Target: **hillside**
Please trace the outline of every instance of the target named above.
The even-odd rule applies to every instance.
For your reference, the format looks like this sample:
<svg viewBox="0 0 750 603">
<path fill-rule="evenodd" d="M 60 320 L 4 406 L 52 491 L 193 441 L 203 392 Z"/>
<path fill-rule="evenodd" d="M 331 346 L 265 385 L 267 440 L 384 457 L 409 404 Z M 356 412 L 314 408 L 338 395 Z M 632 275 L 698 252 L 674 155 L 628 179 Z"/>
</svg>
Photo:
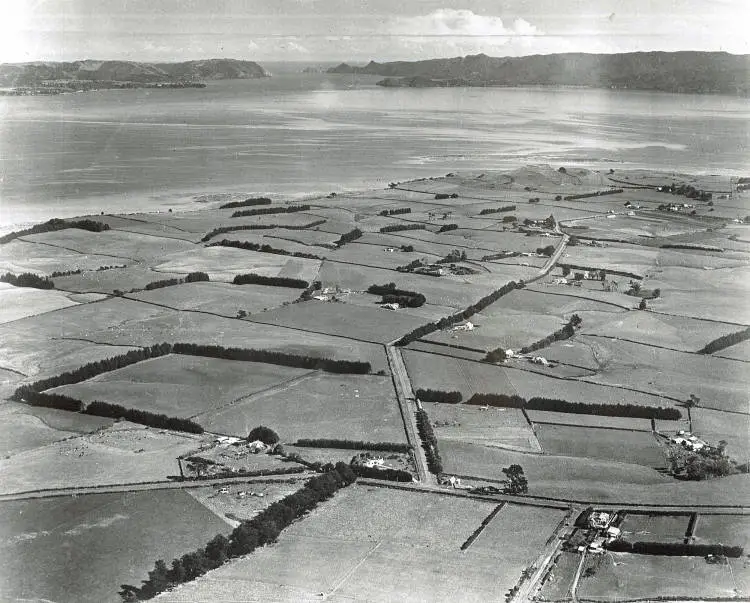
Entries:
<svg viewBox="0 0 750 603">
<path fill-rule="evenodd" d="M 231 59 L 211 59 L 174 63 L 151 63 L 127 61 L 106 61 L 86 60 L 70 62 L 38 62 L 14 64 L 0 64 L 0 87 L 28 87 L 39 86 L 44 82 L 57 81 L 130 82 L 140 84 L 202 80 L 209 79 L 247 79 L 265 77 L 269 75 L 261 66 L 254 62 Z"/>
<path fill-rule="evenodd" d="M 359 73 L 385 76 L 389 78 L 419 78 L 411 80 L 388 79 L 378 83 L 385 86 L 520 86 L 535 85 L 574 86 L 701 93 L 718 93 L 746 95 L 750 92 L 750 56 L 718 52 L 641 52 L 621 54 L 593 54 L 575 53 L 527 56 L 523 57 L 490 57 L 483 54 L 461 57 L 410 62 L 405 61 L 382 63 L 372 61 L 364 67 L 351 66 L 345 63 L 330 69 L 329 73 Z"/>
</svg>

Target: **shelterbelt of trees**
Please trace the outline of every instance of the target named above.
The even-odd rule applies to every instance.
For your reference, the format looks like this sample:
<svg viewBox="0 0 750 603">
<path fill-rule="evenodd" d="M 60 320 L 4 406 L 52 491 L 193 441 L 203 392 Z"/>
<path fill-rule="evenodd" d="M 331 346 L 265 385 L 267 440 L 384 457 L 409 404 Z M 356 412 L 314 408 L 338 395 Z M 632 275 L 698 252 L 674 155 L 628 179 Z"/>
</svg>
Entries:
<svg viewBox="0 0 750 603">
<path fill-rule="evenodd" d="M 267 244 L 261 244 L 244 241 L 240 241 L 224 239 L 218 242 L 210 243 L 207 247 L 219 246 L 237 248 L 251 251 L 296 257 L 320 260 L 324 260 L 325 258 L 312 254 L 301 252 L 296 252 L 292 253 L 283 249 L 273 247 Z"/>
<path fill-rule="evenodd" d="M 292 205 L 280 207 L 262 208 L 248 210 L 244 210 L 235 212 L 231 215 L 232 218 L 261 215 L 292 213 L 311 210 L 311 206 L 307 204 L 303 205 Z"/>
<path fill-rule="evenodd" d="M 405 453 L 411 451 L 411 445 L 404 443 L 358 441 L 350 440 L 315 438 L 317 439 L 301 439 L 294 443 L 294 446 L 303 447 L 328 448 L 381 451 Z"/>
<path fill-rule="evenodd" d="M 201 242 L 207 242 L 216 235 L 221 234 L 238 231 L 259 230 L 277 229 L 296 230 L 306 230 L 323 224 L 327 221 L 324 219 L 320 219 L 304 225 L 291 225 L 269 224 L 251 224 L 243 225 L 218 227 L 208 232 L 202 237 Z"/>
<path fill-rule="evenodd" d="M 270 505 L 252 519 L 243 521 L 227 538 L 221 534 L 214 537 L 205 546 L 172 561 L 170 568 L 163 559 L 157 561 L 140 588 L 123 584 L 120 594 L 124 601 L 147 600 L 176 585 L 191 581 L 211 570 L 218 568 L 230 559 L 250 554 L 258 548 L 275 542 L 282 531 L 297 519 L 310 512 L 320 503 L 332 497 L 338 490 L 351 484 L 356 480 L 356 475 L 347 464 L 340 462 L 334 466 L 329 465 L 325 473 L 313 477 L 298 491 Z"/>
<path fill-rule="evenodd" d="M 398 303 L 399 305 L 414 308 L 421 307 L 427 301 L 423 294 L 407 290 L 397 289 L 395 283 L 389 283 L 382 285 L 371 285 L 367 290 L 368 293 L 382 296 L 381 303 Z"/>
<path fill-rule="evenodd" d="M 442 460 L 438 450 L 437 440 L 427 413 L 422 409 L 416 410 L 416 418 L 417 428 L 420 436 L 428 467 L 431 473 L 438 475 L 443 472 Z"/>
<path fill-rule="evenodd" d="M 744 552 L 742 546 L 727 546 L 719 544 L 697 544 L 650 542 L 637 541 L 633 543 L 619 539 L 605 545 L 608 550 L 618 552 L 625 552 L 637 554 L 674 556 L 700 556 L 715 555 L 733 558 L 740 558 Z"/>
<path fill-rule="evenodd" d="M 250 206 L 269 205 L 273 202 L 270 198 L 264 197 L 260 197 L 256 198 L 248 198 L 243 201 L 231 202 L 220 205 L 218 209 L 230 209 Z"/>
<path fill-rule="evenodd" d="M 750 338 L 750 327 L 741 331 L 725 335 L 711 341 L 698 351 L 699 354 L 711 354 L 742 342 Z"/>
<path fill-rule="evenodd" d="M 520 396 L 500 394 L 476 393 L 465 402 L 470 405 L 490 406 L 504 408 L 521 408 L 529 410 L 533 410 L 606 416 L 617 416 L 650 419 L 679 420 L 682 415 L 678 409 L 630 404 L 616 404 L 608 403 L 596 404 L 577 402 L 570 402 L 565 400 L 536 397 L 527 400 Z"/>
</svg>

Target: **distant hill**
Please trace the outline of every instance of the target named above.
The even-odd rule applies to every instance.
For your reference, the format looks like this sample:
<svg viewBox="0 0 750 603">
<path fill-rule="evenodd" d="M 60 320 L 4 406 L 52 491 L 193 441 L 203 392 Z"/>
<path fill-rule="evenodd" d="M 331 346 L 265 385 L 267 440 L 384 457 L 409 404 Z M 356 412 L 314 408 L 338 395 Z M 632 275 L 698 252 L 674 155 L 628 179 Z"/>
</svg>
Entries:
<svg viewBox="0 0 750 603">
<path fill-rule="evenodd" d="M 390 77 L 378 84 L 386 86 L 524 86 L 535 85 L 572 86 L 698 93 L 721 93 L 747 96 L 750 91 L 750 55 L 733 55 L 722 52 L 686 52 L 646 52 L 615 54 L 596 54 L 574 53 L 495 58 L 482 54 L 463 57 L 406 62 L 370 63 L 363 67 L 351 66 L 345 63 L 329 69 L 329 73 L 358 73 Z"/>
<path fill-rule="evenodd" d="M 231 59 L 210 59 L 173 63 L 151 63 L 128 61 L 107 61 L 85 60 L 70 62 L 40 62 L 9 64 L 0 64 L 0 87 L 30 87 L 39 86 L 42 82 L 59 81 L 127 82 L 141 84 L 203 80 L 230 79 L 249 79 L 270 76 L 261 66 L 254 62 Z"/>
</svg>

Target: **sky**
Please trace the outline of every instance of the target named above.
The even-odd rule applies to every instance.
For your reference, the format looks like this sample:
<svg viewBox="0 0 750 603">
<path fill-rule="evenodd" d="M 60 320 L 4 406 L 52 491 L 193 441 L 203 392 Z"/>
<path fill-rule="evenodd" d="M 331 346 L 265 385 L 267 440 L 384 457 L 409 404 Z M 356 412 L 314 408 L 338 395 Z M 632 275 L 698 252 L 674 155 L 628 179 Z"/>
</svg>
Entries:
<svg viewBox="0 0 750 603">
<path fill-rule="evenodd" d="M 260 61 L 353 62 L 424 59 L 482 53 L 492 56 L 513 56 L 562 52 L 592 52 L 605 53 L 658 50 L 721 50 L 737 54 L 750 53 L 750 37 L 746 32 L 750 4 L 747 0 L 255 0 L 4 0 L 0 8 L 0 63 L 45 60 L 112 59 L 152 61 L 174 61 L 203 58 L 226 57 Z"/>
</svg>

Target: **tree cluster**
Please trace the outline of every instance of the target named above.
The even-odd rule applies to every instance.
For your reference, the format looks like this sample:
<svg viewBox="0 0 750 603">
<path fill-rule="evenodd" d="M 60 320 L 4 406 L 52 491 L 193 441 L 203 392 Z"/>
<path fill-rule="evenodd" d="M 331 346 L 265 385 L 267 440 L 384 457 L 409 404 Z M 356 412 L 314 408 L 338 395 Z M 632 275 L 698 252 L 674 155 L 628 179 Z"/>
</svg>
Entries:
<svg viewBox="0 0 750 603">
<path fill-rule="evenodd" d="M 546 347 L 557 341 L 565 340 L 574 336 L 575 328 L 583 322 L 579 315 L 574 314 L 565 325 L 565 326 L 544 338 L 520 349 L 521 354 L 526 354 Z"/>
<path fill-rule="evenodd" d="M 518 207 L 515 205 L 510 205 L 494 208 L 485 208 L 480 211 L 479 215 L 486 215 L 511 211 L 515 211 Z"/>
<path fill-rule="evenodd" d="M 0 244 L 5 244 L 19 237 L 24 236 L 49 232 L 57 231 L 70 228 L 76 228 L 93 232 L 101 232 L 111 229 L 108 224 L 88 219 L 70 221 L 54 218 L 43 223 L 35 225 L 29 228 L 12 232 L 0 237 Z"/>
<path fill-rule="evenodd" d="M 454 199 L 459 197 L 460 196 L 456 193 L 449 194 L 447 193 L 437 193 L 434 198 L 437 200 Z"/>
<path fill-rule="evenodd" d="M 187 283 L 200 282 L 206 282 L 210 281 L 209 275 L 207 273 L 198 271 L 190 273 L 184 278 L 179 278 L 165 279 L 151 282 L 145 285 L 145 290 L 150 290 Z"/>
<path fill-rule="evenodd" d="M 322 285 L 321 281 L 313 281 L 300 295 L 297 301 L 299 302 L 312 300 L 314 291 L 321 289 Z"/>
<path fill-rule="evenodd" d="M 252 273 L 235 275 L 232 282 L 236 285 L 256 284 L 261 285 L 283 287 L 305 289 L 309 288 L 309 283 L 303 280 L 286 277 L 272 277 L 260 275 Z"/>
<path fill-rule="evenodd" d="M 710 201 L 712 198 L 712 193 L 697 189 L 691 185 L 671 183 L 673 184 L 659 187 L 655 190 L 659 192 L 670 193 L 674 195 L 681 195 L 691 199 L 696 199 L 700 201 Z"/>
<path fill-rule="evenodd" d="M 173 347 L 173 353 L 233 360 L 257 362 L 314 370 L 320 370 L 340 374 L 367 374 L 372 370 L 369 362 L 342 360 L 295 355 L 276 351 L 239 348 L 228 348 L 220 346 L 186 343 L 176 343 Z"/>
<path fill-rule="evenodd" d="M 24 402 L 33 406 L 52 408 L 62 410 L 76 412 L 81 412 L 85 405 L 79 400 L 69 396 L 53 393 L 29 391 L 24 394 Z"/>
<path fill-rule="evenodd" d="M 327 472 L 312 478 L 298 491 L 270 505 L 252 519 L 243 521 L 231 534 L 229 538 L 217 534 L 206 546 L 172 561 L 170 568 L 163 560 L 158 560 L 140 588 L 125 585 L 120 593 L 124 600 L 147 600 L 176 585 L 193 580 L 211 570 L 219 567 L 231 559 L 252 553 L 258 548 L 276 541 L 282 530 L 296 520 L 312 510 L 321 502 L 330 498 L 340 489 L 354 482 L 357 477 L 347 464 L 340 462 Z"/>
<path fill-rule="evenodd" d="M 314 439 L 300 439 L 293 445 L 300 447 L 328 448 L 341 449 L 366 450 L 407 453 L 412 448 L 406 443 L 380 442 L 374 442 L 334 439 L 321 438 Z"/>
<path fill-rule="evenodd" d="M 449 231 L 458 229 L 458 224 L 453 223 L 451 224 L 445 224 L 441 226 L 437 232 L 440 233 L 448 232 Z"/>
<path fill-rule="evenodd" d="M 24 273 L 17 275 L 8 272 L 0 276 L 0 282 L 4 282 L 16 287 L 24 287 L 40 289 L 50 289 L 54 288 L 54 282 L 47 277 L 43 277 L 33 273 Z"/>
<path fill-rule="evenodd" d="M 453 391 L 449 392 L 441 390 L 425 389 L 418 389 L 415 393 L 416 397 L 421 401 L 426 402 L 435 402 L 451 404 L 459 404 L 462 400 L 462 394 L 457 391 Z"/>
<path fill-rule="evenodd" d="M 344 234 L 333 244 L 337 247 L 341 247 L 347 243 L 355 240 L 363 236 L 363 232 L 359 229 L 354 227 L 354 229 Z"/>
<path fill-rule="evenodd" d="M 506 476 L 507 482 L 504 488 L 504 493 L 515 495 L 526 494 L 528 491 L 528 482 L 526 478 L 522 467 L 517 464 L 513 464 L 508 467 L 501 470 Z"/>
<path fill-rule="evenodd" d="M 91 415 L 119 419 L 124 419 L 132 422 L 157 428 L 200 434 L 204 432 L 204 428 L 189 419 L 185 418 L 169 417 L 166 415 L 153 413 L 137 409 L 130 409 L 117 404 L 113 404 L 100 401 L 93 401 L 86 406 L 84 413 Z"/>
<path fill-rule="evenodd" d="M 74 269 L 76 270 L 60 271 L 53 271 L 49 278 L 63 277 L 81 274 L 83 269 Z M 98 267 L 97 271 L 104 269 L 106 267 Z"/>
<path fill-rule="evenodd" d="M 416 230 L 422 230 L 426 229 L 426 225 L 422 224 L 395 224 L 389 225 L 379 228 L 379 232 L 383 233 L 387 233 L 403 231 Z"/>
<path fill-rule="evenodd" d="M 501 347 L 490 350 L 482 360 L 484 362 L 495 364 L 503 362 L 507 359 L 507 354 L 505 349 Z"/>
<path fill-rule="evenodd" d="M 131 350 L 124 354 L 97 361 L 91 362 L 75 370 L 66 372 L 29 384 L 21 386 L 14 393 L 12 399 L 16 401 L 23 401 L 30 392 L 38 392 L 57 387 L 81 382 L 103 373 L 119 369 L 147 359 L 163 356 L 172 352 L 172 345 L 163 343 L 135 350 Z"/>
<path fill-rule="evenodd" d="M 659 245 L 660 248 L 665 249 L 682 249 L 702 251 L 723 252 L 724 250 L 723 248 L 716 246 L 708 245 L 692 244 L 688 244 L 671 243 L 667 244 L 663 244 Z"/>
<path fill-rule="evenodd" d="M 624 189 L 609 189 L 611 190 L 598 191 L 590 193 L 586 193 L 570 195 L 565 196 L 563 200 L 576 200 L 595 197 L 608 195 L 622 193 Z"/>
<path fill-rule="evenodd" d="M 231 216 L 233 218 L 251 216 L 290 213 L 308 211 L 311 209 L 310 205 L 306 204 L 302 205 L 292 205 L 280 207 L 252 209 L 234 212 Z"/>
<path fill-rule="evenodd" d="M 305 230 L 325 223 L 326 219 L 320 219 L 304 225 L 290 225 L 268 224 L 253 224 L 233 226 L 228 226 L 218 227 L 208 232 L 202 237 L 201 242 L 207 242 L 216 235 L 230 232 L 250 230 L 284 229 L 291 230 Z"/>
<path fill-rule="evenodd" d="M 539 255 L 543 255 L 547 257 L 551 257 L 554 253 L 555 252 L 555 248 L 553 245 L 549 245 L 545 247 L 541 247 L 536 249 L 536 253 Z"/>
<path fill-rule="evenodd" d="M 407 214 L 412 212 L 412 209 L 407 207 L 408 208 L 389 209 L 383 210 L 378 214 L 385 217 L 394 215 Z"/>
<path fill-rule="evenodd" d="M 270 428 L 261 425 L 252 429 L 247 436 L 247 440 L 251 442 L 254 441 L 259 440 L 265 444 L 271 446 L 277 444 L 279 441 L 279 437 L 277 433 Z"/>
<path fill-rule="evenodd" d="M 578 402 L 570 402 L 565 400 L 536 397 L 526 400 L 520 396 L 515 395 L 476 393 L 465 404 L 509 408 L 523 408 L 530 410 L 558 412 L 576 414 L 586 414 L 604 416 L 617 416 L 650 419 L 677 420 L 682 416 L 679 410 L 675 408 L 656 407 L 631 404 L 621 404 L 605 403 L 597 404 Z"/>
<path fill-rule="evenodd" d="M 699 354 L 711 354 L 737 344 L 750 338 L 750 327 L 740 331 L 725 335 L 711 341 L 698 351 Z"/>
<path fill-rule="evenodd" d="M 405 265 L 399 266 L 396 269 L 397 271 L 402 272 L 410 272 L 417 268 L 422 266 L 423 264 L 422 260 L 417 259 L 412 261 Z"/>
<path fill-rule="evenodd" d="M 436 262 L 438 264 L 449 264 L 468 260 L 465 250 L 459 251 L 458 249 L 454 249 L 451 251 L 447 255 Z"/>
<path fill-rule="evenodd" d="M 437 322 L 428 323 L 415 329 L 398 340 L 395 345 L 400 346 L 404 346 L 425 336 L 426 335 L 436 331 L 448 328 L 453 325 L 468 319 L 476 313 L 480 312 L 503 296 L 520 286 L 517 282 L 511 281 L 499 289 L 482 298 L 477 302 L 458 313 L 441 319 Z"/>
<path fill-rule="evenodd" d="M 516 216 L 512 215 L 507 215 L 509 216 L 504 216 L 502 220 L 503 223 L 514 223 L 518 220 Z"/>
<path fill-rule="evenodd" d="M 427 413 L 422 409 L 418 409 L 416 413 L 417 428 L 421 439 L 429 470 L 436 475 L 443 473 L 442 461 L 438 450 L 437 439 L 435 435 Z"/>
<path fill-rule="evenodd" d="M 264 197 L 259 197 L 257 198 L 249 198 L 243 201 L 231 202 L 224 204 L 220 205 L 218 209 L 228 209 L 251 206 L 269 205 L 273 202 L 270 198 Z"/>
<path fill-rule="evenodd" d="M 312 254 L 301 252 L 290 253 L 289 251 L 282 249 L 273 247 L 267 244 L 261 244 L 244 241 L 238 241 L 224 239 L 218 242 L 210 243 L 208 247 L 219 246 L 228 247 L 273 254 L 319 260 L 324 260 L 325 258 Z"/>
<path fill-rule="evenodd" d="M 677 542 L 645 542 L 639 541 L 632 543 L 622 539 L 618 539 L 605 545 L 607 549 L 611 551 L 638 554 L 670 556 L 701 556 L 714 555 L 732 558 L 741 557 L 744 551 L 742 546 L 727 546 L 719 544 L 688 544 Z"/>
<path fill-rule="evenodd" d="M 371 294 L 382 296 L 381 303 L 397 303 L 401 306 L 409 307 L 413 308 L 420 307 L 427 301 L 423 294 L 411 291 L 396 288 L 395 283 L 389 283 L 384 285 L 372 285 L 368 288 L 367 292 Z"/>
</svg>

